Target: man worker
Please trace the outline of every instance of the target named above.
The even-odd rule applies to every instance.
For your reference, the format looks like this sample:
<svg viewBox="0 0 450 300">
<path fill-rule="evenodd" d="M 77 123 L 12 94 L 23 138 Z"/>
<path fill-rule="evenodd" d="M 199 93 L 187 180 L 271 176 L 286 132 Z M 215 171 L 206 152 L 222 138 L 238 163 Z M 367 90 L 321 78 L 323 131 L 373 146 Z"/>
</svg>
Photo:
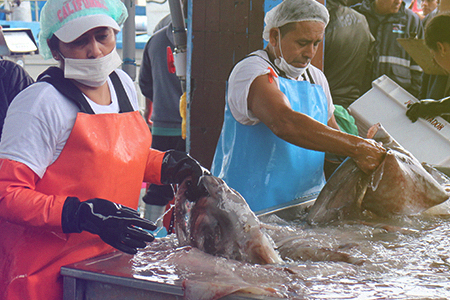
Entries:
<svg viewBox="0 0 450 300">
<path fill-rule="evenodd" d="M 440 0 L 423 0 L 421 4 L 424 18 L 428 16 L 434 11 L 438 8 Z M 424 22 L 423 24 L 425 28 L 426 23 Z"/>
<path fill-rule="evenodd" d="M 422 80 L 422 68 L 417 64 L 397 41 L 398 38 L 423 37 L 423 28 L 419 16 L 409 9 L 405 8 L 405 3 L 401 0 L 363 0 L 362 3 L 356 4 L 353 8 L 365 16 L 368 22 L 370 30 L 375 39 L 375 55 L 372 66 L 372 75 L 370 79 L 372 81 L 378 78 L 384 74 L 390 78 L 414 96 L 418 96 Z"/>
<path fill-rule="evenodd" d="M 385 149 L 374 141 L 340 132 L 333 116 L 333 105 L 325 76 L 320 70 L 310 64 L 324 35 L 324 31 L 329 19 L 328 11 L 323 5 L 313 0 L 285 0 L 266 14 L 263 38 L 269 42 L 265 49 L 253 52 L 235 66 L 230 75 L 228 83 L 227 100 L 223 126 L 214 157 L 212 168 L 213 175 L 223 178 L 229 186 L 238 191 L 247 201 L 253 211 L 258 212 L 271 208 L 287 205 L 301 198 L 318 194 L 325 183 L 323 168 L 325 152 L 352 157 L 360 168 L 365 172 L 369 172 L 377 167 L 384 157 Z"/>
</svg>

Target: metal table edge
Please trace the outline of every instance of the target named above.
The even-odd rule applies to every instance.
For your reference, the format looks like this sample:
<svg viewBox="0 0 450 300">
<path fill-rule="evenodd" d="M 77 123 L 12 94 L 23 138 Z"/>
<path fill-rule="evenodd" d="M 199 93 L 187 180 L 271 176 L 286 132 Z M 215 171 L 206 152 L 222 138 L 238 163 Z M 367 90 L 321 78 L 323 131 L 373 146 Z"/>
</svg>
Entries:
<svg viewBox="0 0 450 300">
<path fill-rule="evenodd" d="M 163 293 L 166 293 L 177 296 L 184 296 L 184 292 L 182 286 L 170 286 L 166 284 L 131 278 L 121 277 L 112 275 L 97 273 L 89 271 L 83 270 L 78 270 L 63 266 L 61 269 L 61 275 L 71 277 L 82 280 L 90 280 L 99 282 L 113 284 L 133 288 L 138 288 L 144 290 Z"/>
</svg>

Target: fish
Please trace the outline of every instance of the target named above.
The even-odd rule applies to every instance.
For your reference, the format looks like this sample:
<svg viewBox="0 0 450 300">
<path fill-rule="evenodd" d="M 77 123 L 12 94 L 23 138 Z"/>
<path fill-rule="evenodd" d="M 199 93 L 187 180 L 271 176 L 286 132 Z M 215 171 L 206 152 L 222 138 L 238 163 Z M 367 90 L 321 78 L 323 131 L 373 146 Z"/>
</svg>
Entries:
<svg viewBox="0 0 450 300">
<path fill-rule="evenodd" d="M 195 202 L 188 201 L 185 195 L 188 179 L 180 185 L 175 197 L 175 231 L 180 247 L 191 246 L 211 255 L 254 264 L 282 264 L 288 261 L 323 261 L 346 262 L 352 264 L 361 264 L 358 260 L 331 247 L 316 247 L 310 243 L 301 231 L 293 229 L 292 224 L 281 222 L 274 222 L 266 223 L 261 221 L 250 208 L 244 198 L 236 191 L 228 186 L 222 179 L 209 175 L 204 175 L 200 180 L 200 185 L 207 192 Z"/>
<path fill-rule="evenodd" d="M 225 299 L 226 295 L 235 294 L 230 299 L 305 299 L 304 295 L 310 288 L 302 283 L 308 281 L 315 281 L 311 278 L 318 278 L 322 280 L 342 274 L 355 275 L 358 269 L 353 265 L 337 263 L 324 268 L 324 264 L 302 263 L 264 264 L 266 265 L 253 264 L 211 255 L 191 246 L 177 247 L 178 243 L 177 239 L 172 234 L 165 237 L 158 238 L 144 249 L 132 257 L 134 277 L 152 281 L 156 278 L 158 283 L 167 282 L 176 286 L 181 282 L 184 294 L 182 299 L 189 300 L 208 300 Z"/>
<path fill-rule="evenodd" d="M 176 235 L 180 246 L 191 246 L 197 248 L 206 253 L 217 256 L 255 264 L 273 264 L 282 263 L 283 261 L 275 249 L 273 241 L 264 230 L 262 224 L 241 195 L 236 191 L 228 186 L 222 179 L 208 174 L 201 177 L 199 181 L 199 186 L 204 188 L 206 193 L 193 203 L 186 199 L 186 192 L 190 178 L 185 179 L 179 186 L 175 198 L 174 226 Z"/>
<path fill-rule="evenodd" d="M 347 158 L 336 170 L 329 179 L 306 216 L 306 221 L 311 224 L 324 224 L 339 220 L 360 218 L 368 211 L 378 216 L 385 217 L 400 215 L 415 215 L 444 202 L 450 197 L 448 187 L 450 180 L 448 176 L 429 165 L 420 163 L 413 155 L 392 138 L 379 122 L 368 130 L 368 138 L 372 138 L 383 145 L 387 150 L 385 158 L 375 171 L 370 174 L 363 173 L 351 158 Z"/>
</svg>

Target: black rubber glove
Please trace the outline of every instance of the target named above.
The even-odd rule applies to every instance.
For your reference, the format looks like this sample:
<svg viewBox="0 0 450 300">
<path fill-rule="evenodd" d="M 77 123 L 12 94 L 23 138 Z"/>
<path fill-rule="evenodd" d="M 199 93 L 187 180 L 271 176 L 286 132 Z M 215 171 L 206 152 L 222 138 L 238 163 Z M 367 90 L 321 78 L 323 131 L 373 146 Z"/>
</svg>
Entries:
<svg viewBox="0 0 450 300">
<path fill-rule="evenodd" d="M 188 189 L 186 192 L 186 197 L 192 201 L 196 201 L 201 193 L 200 192 L 199 179 L 202 175 L 211 173 L 207 169 L 203 168 L 199 163 L 188 154 L 184 152 L 173 150 L 168 150 L 163 159 L 161 170 L 161 183 L 166 184 L 180 184 L 186 177 L 191 176 L 192 180 L 188 185 Z"/>
<path fill-rule="evenodd" d="M 200 177 L 204 174 L 208 174 L 210 172 L 202 167 L 199 162 L 194 159 L 188 154 L 184 152 L 174 150 L 170 150 L 165 153 L 162 164 L 161 171 L 161 183 L 166 184 L 178 184 L 182 182 L 186 177 L 191 176 L 193 182 L 197 183 Z"/>
<path fill-rule="evenodd" d="M 449 113 L 450 111 L 445 111 L 445 106 L 448 106 L 449 103 L 442 103 L 450 98 L 439 101 L 433 100 L 422 100 L 412 104 L 408 104 L 408 109 L 406 113 L 407 117 L 413 122 L 416 122 L 418 118 L 423 118 L 440 116 L 441 114 L 445 112 Z"/>
<path fill-rule="evenodd" d="M 64 204 L 62 214 L 62 228 L 64 233 L 78 233 L 85 231 L 98 235 L 106 243 L 121 251 L 131 254 L 137 253 L 137 248 L 144 248 L 147 242 L 153 242 L 154 236 L 141 228 L 152 231 L 157 228 L 151 221 L 141 218 L 136 210 L 130 208 L 104 199 L 95 198 L 82 202 L 76 197 L 68 197 Z"/>
</svg>

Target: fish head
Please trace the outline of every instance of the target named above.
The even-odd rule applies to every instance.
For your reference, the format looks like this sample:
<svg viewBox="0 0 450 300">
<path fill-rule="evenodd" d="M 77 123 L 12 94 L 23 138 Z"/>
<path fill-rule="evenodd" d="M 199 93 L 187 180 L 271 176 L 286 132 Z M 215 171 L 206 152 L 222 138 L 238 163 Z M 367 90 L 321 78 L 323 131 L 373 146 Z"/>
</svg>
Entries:
<svg viewBox="0 0 450 300">
<path fill-rule="evenodd" d="M 248 205 L 244 198 L 237 192 L 231 188 L 220 178 L 210 175 L 205 175 L 200 178 L 199 184 L 207 191 L 207 195 L 203 196 L 194 203 L 188 214 L 188 230 L 184 230 L 189 234 L 188 240 L 191 245 L 207 253 L 232 259 L 254 263 L 273 263 L 282 261 L 278 254 L 274 249 L 274 244 L 270 239 L 266 233 L 262 231 L 260 222 Z M 181 219 L 187 219 L 181 215 Z"/>
<path fill-rule="evenodd" d="M 190 239 L 191 245 L 209 254 L 228 257 L 233 257 L 239 260 L 239 251 L 237 251 L 236 238 L 233 221 L 228 212 L 220 208 L 217 198 L 210 195 L 208 195 L 199 199 L 195 204 L 190 213 Z"/>
<path fill-rule="evenodd" d="M 234 231 L 231 228 L 230 214 L 220 208 L 220 202 L 221 198 L 218 195 L 223 180 L 209 176 L 203 176 L 199 181 L 199 185 L 206 191 L 194 202 L 189 201 L 186 196 L 186 192 L 190 183 L 190 178 L 186 178 L 179 186 L 175 198 L 175 230 L 180 246 L 191 245 L 207 253 L 215 255 L 225 255 L 225 249 L 231 249 L 233 245 L 228 245 L 236 238 L 232 236 Z"/>
</svg>

